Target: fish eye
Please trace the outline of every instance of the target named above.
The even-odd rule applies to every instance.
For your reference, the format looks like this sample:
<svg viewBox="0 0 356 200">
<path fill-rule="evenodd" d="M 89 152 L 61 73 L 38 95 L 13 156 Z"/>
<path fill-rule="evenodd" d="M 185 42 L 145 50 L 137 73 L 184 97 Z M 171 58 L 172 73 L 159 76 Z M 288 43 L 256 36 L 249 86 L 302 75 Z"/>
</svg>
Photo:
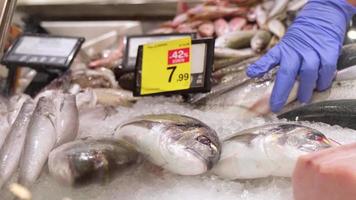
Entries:
<svg viewBox="0 0 356 200">
<path fill-rule="evenodd" d="M 316 141 L 322 141 L 326 138 L 325 137 L 323 134 L 319 133 L 309 133 L 307 136 L 308 139 Z"/>
<path fill-rule="evenodd" d="M 212 143 L 210 139 L 205 136 L 198 136 L 196 139 L 197 141 L 205 145 L 210 145 Z"/>
</svg>

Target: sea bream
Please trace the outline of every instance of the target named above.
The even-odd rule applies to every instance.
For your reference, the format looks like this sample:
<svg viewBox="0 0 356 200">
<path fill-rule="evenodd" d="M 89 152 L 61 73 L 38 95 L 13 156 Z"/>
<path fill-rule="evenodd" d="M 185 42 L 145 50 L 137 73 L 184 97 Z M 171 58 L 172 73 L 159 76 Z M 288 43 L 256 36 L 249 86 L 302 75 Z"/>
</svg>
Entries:
<svg viewBox="0 0 356 200">
<path fill-rule="evenodd" d="M 27 100 L 23 105 L 14 123 L 11 128 L 11 130 L 7 138 L 6 138 L 4 146 L 0 149 L 0 189 L 10 178 L 17 169 L 19 164 L 21 155 L 24 147 L 29 123 L 35 106 L 32 100 Z"/>
<path fill-rule="evenodd" d="M 338 144 L 329 139 L 318 131 L 301 125 L 285 123 L 279 124 L 270 124 L 242 131 L 237 133 L 222 142 L 222 153 L 221 158 L 217 165 L 212 169 L 212 173 L 222 178 L 231 180 L 240 179 L 249 179 L 262 178 L 270 176 L 291 177 L 298 158 L 302 155 L 328 148 L 334 146 L 338 146 Z"/>
<path fill-rule="evenodd" d="M 50 175 L 63 184 L 74 186 L 86 184 L 94 182 L 104 183 L 108 181 L 113 174 L 136 162 L 138 158 L 138 154 L 133 147 L 123 142 L 121 142 L 111 139 L 82 139 L 65 144 L 53 150 L 49 155 L 48 164 Z"/>
<path fill-rule="evenodd" d="M 135 118 L 121 125 L 114 136 L 132 145 L 152 163 L 174 173 L 182 175 L 196 175 L 204 173 L 213 167 L 219 159 L 220 153 L 220 143 L 215 131 L 199 120 L 186 116 L 171 114 L 163 114 L 159 115 L 148 115 Z"/>
</svg>

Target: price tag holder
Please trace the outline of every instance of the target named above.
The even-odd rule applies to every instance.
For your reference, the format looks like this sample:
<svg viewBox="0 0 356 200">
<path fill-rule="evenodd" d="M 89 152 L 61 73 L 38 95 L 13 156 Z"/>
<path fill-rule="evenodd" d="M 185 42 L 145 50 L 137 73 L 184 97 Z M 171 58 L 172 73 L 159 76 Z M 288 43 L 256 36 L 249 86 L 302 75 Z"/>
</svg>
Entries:
<svg viewBox="0 0 356 200">
<path fill-rule="evenodd" d="M 54 36 L 38 34 L 33 35 L 24 35 L 18 38 L 5 54 L 1 60 L 1 64 L 5 65 L 9 70 L 5 95 L 11 95 L 14 90 L 16 79 L 16 74 L 19 67 L 29 67 L 37 71 L 37 74 L 34 79 L 24 92 L 30 95 L 34 95 L 49 83 L 69 69 L 75 57 L 79 51 L 85 39 L 81 38 L 72 37 Z"/>
<path fill-rule="evenodd" d="M 212 71 L 214 52 L 214 39 L 209 39 L 192 40 L 189 38 L 182 38 L 184 39 L 173 40 L 144 45 L 139 47 L 137 58 L 135 76 L 135 85 L 134 96 L 141 96 L 167 94 L 182 94 L 200 92 L 209 92 L 211 88 L 211 84 L 210 80 Z"/>
<path fill-rule="evenodd" d="M 25 66 L 30 67 L 36 70 L 50 70 L 50 68 L 54 68 L 62 70 L 65 70 L 69 68 L 84 41 L 84 38 L 64 37 L 60 36 L 38 35 L 24 35 L 19 37 L 6 53 L 2 59 L 1 63 L 7 66 Z"/>
<path fill-rule="evenodd" d="M 150 43 L 179 39 L 187 37 L 191 37 L 193 40 L 196 36 L 196 33 L 178 33 L 174 34 L 162 34 L 142 35 L 138 35 L 130 36 L 126 38 L 126 46 L 125 55 L 123 61 L 123 65 L 121 70 L 125 72 L 134 72 L 135 70 L 136 63 L 139 46 L 144 45 Z"/>
</svg>

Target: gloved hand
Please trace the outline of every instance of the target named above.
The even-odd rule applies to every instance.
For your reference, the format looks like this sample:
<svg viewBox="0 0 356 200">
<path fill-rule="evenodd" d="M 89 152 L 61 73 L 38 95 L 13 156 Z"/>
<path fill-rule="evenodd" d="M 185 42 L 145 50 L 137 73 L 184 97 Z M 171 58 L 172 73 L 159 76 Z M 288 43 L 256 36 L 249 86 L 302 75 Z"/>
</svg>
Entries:
<svg viewBox="0 0 356 200">
<path fill-rule="evenodd" d="M 336 64 L 342 48 L 347 24 L 356 12 L 356 7 L 354 7 L 345 0 L 310 0 L 305 6 L 280 42 L 258 61 L 247 68 L 247 75 L 250 77 L 260 77 L 274 67 L 280 64 L 280 68 L 277 73 L 275 84 L 270 101 L 270 105 L 272 112 L 278 112 L 282 109 L 288 98 L 290 92 L 299 74 L 300 84 L 298 94 L 298 100 L 303 103 L 309 102 L 315 88 L 320 91 L 326 90 L 330 87 L 336 72 Z"/>
</svg>

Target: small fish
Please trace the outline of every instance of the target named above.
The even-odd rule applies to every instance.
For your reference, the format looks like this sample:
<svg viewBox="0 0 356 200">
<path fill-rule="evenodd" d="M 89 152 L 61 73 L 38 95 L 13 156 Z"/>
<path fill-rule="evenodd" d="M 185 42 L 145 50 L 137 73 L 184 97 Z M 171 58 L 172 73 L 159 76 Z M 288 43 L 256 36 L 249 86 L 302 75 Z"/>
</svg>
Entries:
<svg viewBox="0 0 356 200">
<path fill-rule="evenodd" d="M 55 145 L 57 138 L 56 127 L 55 129 L 56 123 L 55 117 L 56 109 L 55 104 L 51 98 L 41 97 L 38 102 L 31 118 L 29 126 L 24 149 L 20 166 L 19 177 L 19 183 L 27 187 L 32 185 L 37 179 L 41 173 L 42 169 L 46 162 L 49 154 L 52 149 Z"/>
<path fill-rule="evenodd" d="M 289 0 L 275 0 L 275 1 L 274 5 L 272 9 L 269 13 L 268 15 L 268 19 L 272 19 L 277 16 L 281 14 L 282 12 L 286 10 L 287 6 L 288 6 Z"/>
<path fill-rule="evenodd" d="M 231 180 L 240 179 L 249 179 L 264 178 L 270 176 L 291 177 L 296 163 L 299 156 L 339 145 L 334 142 L 318 131 L 311 128 L 295 124 L 284 123 L 282 124 L 271 124 L 242 131 L 235 134 L 231 137 L 223 141 L 223 146 L 221 158 L 217 165 L 212 169 L 212 173 L 222 178 Z"/>
<path fill-rule="evenodd" d="M 229 27 L 231 33 L 232 32 L 243 30 L 242 29 L 247 23 L 247 22 L 246 18 L 240 17 L 236 17 L 232 19 L 231 19 L 229 23 Z"/>
<path fill-rule="evenodd" d="M 60 94 L 62 95 L 57 95 L 57 98 L 55 99 L 57 111 L 56 116 L 56 131 L 57 135 L 56 136 L 57 140 L 55 145 L 56 147 L 65 143 L 72 141 L 77 137 L 79 124 L 79 120 L 78 109 L 76 103 L 76 98 L 74 95 L 66 94 Z"/>
<path fill-rule="evenodd" d="M 317 122 L 321 122 L 332 125 L 337 125 L 342 127 L 349 128 L 356 130 L 356 122 L 355 124 L 356 116 L 356 100 L 336 100 L 332 101 L 325 101 L 311 104 L 297 108 L 288 112 L 282 114 L 277 117 L 283 119 L 287 119 L 293 121 L 304 121 Z"/>
<path fill-rule="evenodd" d="M 235 58 L 246 59 L 254 56 L 257 54 L 250 48 L 237 50 L 228 48 L 222 48 L 218 47 L 214 49 L 215 53 L 215 57 L 220 58 Z"/>
<path fill-rule="evenodd" d="M 337 66 L 338 70 L 341 70 L 349 67 L 352 66 L 356 65 L 356 44 L 354 43 L 352 44 L 350 44 L 343 46 L 341 55 L 340 55 Z"/>
<path fill-rule="evenodd" d="M 257 23 L 260 28 L 265 28 L 266 25 L 268 20 L 268 16 L 267 12 L 263 9 L 261 5 L 258 5 L 256 8 L 255 13 L 256 11 L 256 19 Z"/>
<path fill-rule="evenodd" d="M 302 9 L 308 1 L 309 0 L 293 0 L 289 2 L 287 7 L 287 11 L 298 11 Z"/>
<path fill-rule="evenodd" d="M 113 72 L 109 69 L 101 67 L 102 68 L 96 68 L 95 70 L 91 69 L 86 69 L 73 71 L 72 74 L 72 82 L 81 86 L 81 88 L 117 88 L 118 84 L 116 80 Z"/>
<path fill-rule="evenodd" d="M 181 115 L 169 114 L 162 114 L 160 115 L 148 115 L 135 118 L 125 123 L 119 127 L 115 135 L 119 139 L 129 143 L 134 146 L 136 150 L 145 156 L 154 164 L 174 173 L 182 175 L 196 175 L 204 173 L 213 167 L 219 159 L 220 153 L 220 144 L 216 132 L 200 121 L 193 118 Z"/>
<path fill-rule="evenodd" d="M 50 175 L 63 184 L 73 186 L 79 186 L 94 182 L 105 183 L 117 172 L 136 162 L 138 158 L 138 153 L 128 144 L 110 139 L 99 139 L 97 140 L 91 139 L 79 140 L 65 144 L 55 149 L 49 154 L 48 165 Z"/>
<path fill-rule="evenodd" d="M 222 36 L 228 33 L 229 31 L 229 26 L 228 22 L 224 19 L 222 18 L 220 18 L 214 21 L 215 32 L 218 37 Z"/>
<path fill-rule="evenodd" d="M 259 30 L 251 40 L 251 44 L 250 45 L 252 49 L 258 53 L 262 52 L 265 48 L 266 49 L 272 38 L 272 36 L 270 32 L 263 30 Z"/>
<path fill-rule="evenodd" d="M 32 100 L 28 100 L 24 102 L 20 111 L 11 128 L 11 130 L 0 152 L 0 189 L 10 178 L 17 169 L 19 164 L 21 155 L 24 147 L 28 127 L 34 108 L 34 104 Z"/>
<path fill-rule="evenodd" d="M 215 46 L 217 47 L 228 48 L 237 49 L 249 47 L 250 43 L 250 41 L 256 33 L 258 31 L 250 30 L 248 31 L 242 31 L 232 32 L 219 37 L 216 40 Z"/>
<path fill-rule="evenodd" d="M 203 37 L 212 37 L 214 35 L 215 29 L 214 24 L 211 22 L 204 22 L 204 23 L 200 25 L 198 29 L 198 33 Z"/>
<path fill-rule="evenodd" d="M 271 33 L 272 31 L 272 33 L 280 38 L 281 38 L 285 35 L 286 31 L 286 29 L 282 22 L 279 20 L 275 19 L 268 21 L 268 28 Z"/>
<path fill-rule="evenodd" d="M 120 89 L 111 89 L 101 88 L 103 89 L 95 88 L 97 89 L 93 89 L 94 94 L 96 95 L 97 103 L 106 106 L 131 106 L 137 99 L 137 98 L 133 96 L 132 92 L 126 90 Z"/>
</svg>

